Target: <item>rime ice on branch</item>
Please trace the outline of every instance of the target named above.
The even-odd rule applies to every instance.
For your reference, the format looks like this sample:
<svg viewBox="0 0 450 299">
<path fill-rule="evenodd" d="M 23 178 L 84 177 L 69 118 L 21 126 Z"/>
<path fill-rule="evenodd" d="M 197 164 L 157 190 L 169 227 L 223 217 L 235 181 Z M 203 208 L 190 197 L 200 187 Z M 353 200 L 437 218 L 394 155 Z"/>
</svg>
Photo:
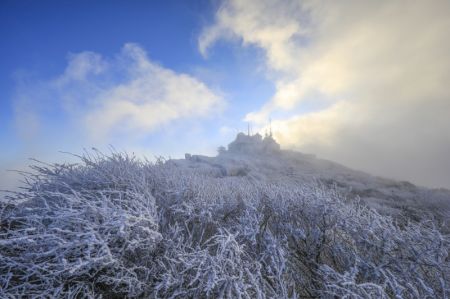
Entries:
<svg viewBox="0 0 450 299">
<path fill-rule="evenodd" d="M 9 201 L 0 201 L 0 298 L 38 297 L 43 298 L 336 298 L 448 298 L 450 277 L 449 238 L 441 233 L 432 220 L 422 222 L 408 221 L 401 223 L 389 216 L 384 216 L 355 200 L 351 201 L 335 188 L 319 182 L 290 181 L 288 176 L 276 181 L 253 175 L 217 175 L 217 169 L 199 158 L 180 163 L 160 159 L 154 163 L 141 161 L 123 154 L 105 155 L 99 153 L 81 157 L 81 164 L 35 165 L 36 173 L 28 175 L 23 192 L 11 194 Z M 230 145 L 228 152 L 252 150 L 265 152 L 264 141 L 260 137 L 238 135 L 237 140 Z M 271 159 L 270 155 L 263 154 L 261 159 Z"/>
</svg>

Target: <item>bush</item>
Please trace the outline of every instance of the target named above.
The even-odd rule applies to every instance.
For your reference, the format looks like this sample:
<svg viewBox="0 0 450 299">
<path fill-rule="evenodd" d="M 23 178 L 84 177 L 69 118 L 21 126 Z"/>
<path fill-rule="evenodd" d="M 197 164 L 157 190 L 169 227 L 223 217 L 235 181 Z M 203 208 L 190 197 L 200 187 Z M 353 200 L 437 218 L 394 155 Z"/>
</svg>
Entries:
<svg viewBox="0 0 450 299">
<path fill-rule="evenodd" d="M 97 153 L 80 157 L 81 163 L 73 165 L 34 165 L 35 174 L 29 174 L 23 192 L 13 194 L 1 206 L 0 253 L 0 297 L 52 297 L 81 298 L 86 297 L 197 298 L 335 298 L 445 298 L 449 296 L 450 266 L 448 255 L 449 237 L 441 234 L 432 222 L 416 223 L 405 221 L 400 225 L 390 217 L 383 216 L 356 201 L 349 202 L 333 188 L 316 183 L 298 184 L 288 180 L 281 181 L 242 176 L 216 177 L 206 167 L 190 168 L 160 160 L 154 163 L 115 153 L 108 156 Z"/>
</svg>

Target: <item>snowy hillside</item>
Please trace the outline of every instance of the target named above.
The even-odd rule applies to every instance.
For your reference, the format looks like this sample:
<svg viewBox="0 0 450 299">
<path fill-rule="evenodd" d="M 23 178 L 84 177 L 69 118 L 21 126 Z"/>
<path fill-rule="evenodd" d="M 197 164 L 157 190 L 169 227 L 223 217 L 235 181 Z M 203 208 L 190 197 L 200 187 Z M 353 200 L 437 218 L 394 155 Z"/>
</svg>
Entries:
<svg viewBox="0 0 450 299">
<path fill-rule="evenodd" d="M 263 139 L 257 135 L 249 136 L 242 134 L 231 144 L 230 150 L 222 150 L 217 157 L 209 157 L 194 155 L 194 159 L 176 160 L 176 164 L 191 168 L 204 167 L 218 168 L 223 175 L 235 175 L 239 172 L 256 180 L 264 179 L 270 181 L 287 181 L 300 184 L 311 182 L 319 182 L 327 186 L 337 188 L 347 199 L 354 199 L 358 198 L 382 214 L 396 216 L 400 215 L 417 220 L 424 219 L 435 219 L 443 229 L 450 233 L 450 194 L 450 190 L 442 189 L 432 189 L 416 186 L 410 183 L 373 176 L 363 172 L 350 169 L 337 163 L 317 158 L 313 155 L 303 154 L 295 151 L 279 150 L 279 146 L 268 147 L 264 144 L 275 142 L 270 138 Z M 238 143 L 242 144 L 240 148 L 235 148 Z"/>
<path fill-rule="evenodd" d="M 403 183 L 373 177 L 309 155 L 281 150 L 273 139 L 240 135 L 227 149 L 221 148 L 217 158 L 186 154 L 186 159 L 175 160 L 141 161 L 127 155 L 116 153 L 107 156 L 97 152 L 83 155 L 77 165 L 36 165 L 21 193 L 12 193 L 0 203 L 0 297 L 124 298 L 448 298 L 450 294 L 450 280 L 449 237 L 446 233 L 446 222 L 449 218 L 449 192 L 444 190 L 430 190 Z"/>
</svg>

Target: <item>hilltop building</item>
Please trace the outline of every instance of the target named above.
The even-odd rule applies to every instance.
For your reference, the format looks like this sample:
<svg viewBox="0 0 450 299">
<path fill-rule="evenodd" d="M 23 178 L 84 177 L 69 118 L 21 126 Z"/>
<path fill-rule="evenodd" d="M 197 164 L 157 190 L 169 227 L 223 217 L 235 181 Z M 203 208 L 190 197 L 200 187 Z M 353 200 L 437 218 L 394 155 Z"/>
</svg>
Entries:
<svg viewBox="0 0 450 299">
<path fill-rule="evenodd" d="M 228 145 L 228 151 L 231 152 L 250 153 L 259 152 L 263 152 L 267 153 L 276 152 L 280 150 L 280 146 L 274 139 L 270 133 L 270 135 L 266 134 L 264 138 L 258 133 L 254 135 L 239 133 L 236 137 L 236 139 Z"/>
</svg>

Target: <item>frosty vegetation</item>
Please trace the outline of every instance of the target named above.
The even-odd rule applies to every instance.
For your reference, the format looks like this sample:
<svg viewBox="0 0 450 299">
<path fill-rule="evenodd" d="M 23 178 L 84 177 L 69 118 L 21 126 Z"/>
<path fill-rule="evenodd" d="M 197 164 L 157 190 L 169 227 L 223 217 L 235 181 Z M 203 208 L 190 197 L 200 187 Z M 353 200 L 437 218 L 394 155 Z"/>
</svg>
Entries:
<svg viewBox="0 0 450 299">
<path fill-rule="evenodd" d="M 102 154 L 95 152 L 81 156 L 79 164 L 35 164 L 33 174 L 28 174 L 23 191 L 11 194 L 0 206 L 0 298 L 30 297 L 99 298 L 380 298 L 449 298 L 450 291 L 449 237 L 441 233 L 434 221 L 402 221 L 381 214 L 356 199 L 348 199 L 335 187 L 325 185 L 318 181 L 300 183 L 290 179 L 272 180 L 242 174 L 225 176 L 217 167 L 190 167 L 161 159 L 155 162 L 142 161 L 123 153 Z"/>
</svg>

